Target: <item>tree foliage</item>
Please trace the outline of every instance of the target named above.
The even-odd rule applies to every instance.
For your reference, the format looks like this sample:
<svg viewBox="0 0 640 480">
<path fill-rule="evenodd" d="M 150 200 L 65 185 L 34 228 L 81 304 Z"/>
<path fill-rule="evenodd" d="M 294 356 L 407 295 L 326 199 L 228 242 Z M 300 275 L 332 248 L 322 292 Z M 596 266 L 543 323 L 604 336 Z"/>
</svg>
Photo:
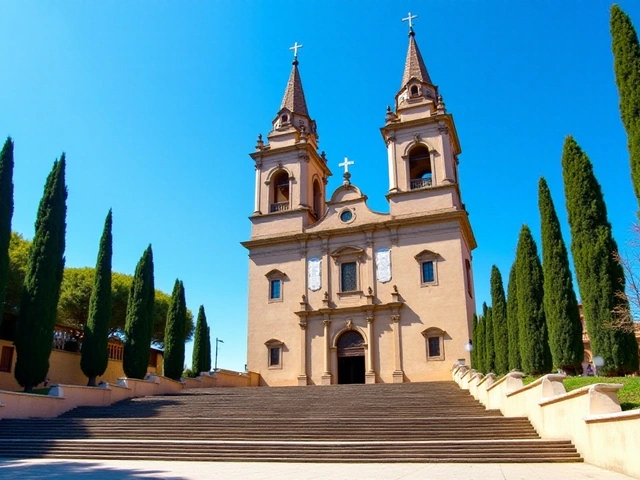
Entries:
<svg viewBox="0 0 640 480">
<path fill-rule="evenodd" d="M 583 358 L 582 325 L 570 270 L 568 255 L 561 231 L 559 222 L 550 191 L 544 178 L 540 178 L 539 185 L 539 209 L 541 218 L 542 262 L 544 282 L 544 308 L 549 338 L 553 367 L 573 372 L 580 369 Z"/>
<path fill-rule="evenodd" d="M 85 326 L 82 347 L 82 352 L 80 365 L 83 372 L 88 378 L 88 386 L 95 386 L 96 377 L 104 373 L 108 364 L 108 347 L 109 325 L 111 318 L 112 288 L 111 284 L 112 268 L 112 213 L 109 209 L 100 241 L 93 286 L 90 301 L 88 319 Z"/>
<path fill-rule="evenodd" d="M 198 374 L 210 371 L 211 367 L 210 348 L 210 342 L 209 329 L 207 322 L 204 306 L 202 304 L 199 308 L 195 330 L 192 363 L 192 370 Z"/>
<path fill-rule="evenodd" d="M 29 259 L 31 246 L 31 242 L 25 239 L 18 233 L 12 231 L 9 249 L 9 269 L 6 293 L 4 303 L 4 313 L 12 315 L 17 315 L 19 311 L 22 288 L 26 275 Z"/>
<path fill-rule="evenodd" d="M 175 380 L 179 380 L 183 372 L 185 356 L 185 338 L 186 312 L 186 304 L 184 287 L 182 281 L 176 279 L 167 316 L 165 331 L 164 368 L 164 375 Z"/>
<path fill-rule="evenodd" d="M 151 245 L 149 245 L 138 262 L 128 298 L 125 328 L 125 340 L 123 356 L 123 370 L 128 377 L 141 379 L 145 377 L 148 367 L 149 351 L 153 326 L 154 292 L 154 278 L 153 255 Z"/>
<path fill-rule="evenodd" d="M 13 171 L 14 165 L 13 150 L 14 144 L 9 136 L 0 152 L 0 301 L 4 302 L 7 288 L 10 265 L 9 262 L 9 251 L 11 239 L 11 222 L 14 204 L 13 197 Z M 2 315 L 0 315 L 0 322 L 2 322 Z"/>
<path fill-rule="evenodd" d="M 470 354 L 471 358 L 471 365 L 473 369 L 479 370 L 477 359 L 478 335 L 478 317 L 476 313 L 474 313 L 472 323 L 472 345 L 473 347 Z"/>
<path fill-rule="evenodd" d="M 509 341 L 505 295 L 502 277 L 498 268 L 494 265 L 491 271 L 491 277 L 490 284 L 491 288 L 492 314 L 495 360 L 495 374 L 503 375 L 509 372 Z"/>
<path fill-rule="evenodd" d="M 518 302 L 517 295 L 516 269 L 517 259 L 513 263 L 510 271 L 507 292 L 507 318 L 509 345 L 508 355 L 509 361 L 509 370 L 522 370 L 520 353 L 519 334 Z"/>
<path fill-rule="evenodd" d="M 543 273 L 535 242 L 528 227 L 524 224 L 521 230 L 517 248 L 516 278 L 519 325 L 519 339 L 522 368 L 525 374 L 539 374 L 548 373 L 551 369 L 551 356 L 549 348 L 543 301 Z"/>
<path fill-rule="evenodd" d="M 613 312 L 617 309 L 628 309 L 627 299 L 618 294 L 626 289 L 623 269 L 618 260 L 618 249 L 612 233 L 600 185 L 595 178 L 591 161 L 572 137 L 568 135 L 564 144 L 562 160 L 565 195 L 571 236 L 571 249 L 586 323 L 594 355 L 603 356 L 605 366 L 600 370 L 607 375 L 620 375 L 636 372 L 638 368 L 638 346 L 633 331 L 633 326 L 630 319 L 616 319 Z"/>
<path fill-rule="evenodd" d="M 486 374 L 488 371 L 485 365 L 485 326 L 486 322 L 483 316 L 478 317 L 477 332 L 477 336 L 476 343 L 474 349 L 476 352 L 476 361 L 477 365 L 475 369 Z"/>
<path fill-rule="evenodd" d="M 483 314 L 485 326 L 484 329 L 484 356 L 483 361 L 486 373 L 495 372 L 495 344 L 492 313 L 491 307 L 487 307 L 486 303 L 483 303 Z"/>
<path fill-rule="evenodd" d="M 640 46 L 636 32 L 629 16 L 616 4 L 611 7 L 610 27 L 614 60 L 614 72 L 620 98 L 620 109 L 622 121 L 627 134 L 628 148 L 630 155 L 630 162 L 632 181 L 635 193 L 640 203 Z"/>
<path fill-rule="evenodd" d="M 67 192 L 65 182 L 65 157 L 63 153 L 59 161 L 55 161 L 53 168 L 48 177 L 38 211 L 35 227 L 35 233 L 22 293 L 15 341 L 17 357 L 15 376 L 19 384 L 27 391 L 45 380 L 49 367 L 49 357 L 51 350 L 58 301 L 64 266 L 66 204 Z"/>
</svg>

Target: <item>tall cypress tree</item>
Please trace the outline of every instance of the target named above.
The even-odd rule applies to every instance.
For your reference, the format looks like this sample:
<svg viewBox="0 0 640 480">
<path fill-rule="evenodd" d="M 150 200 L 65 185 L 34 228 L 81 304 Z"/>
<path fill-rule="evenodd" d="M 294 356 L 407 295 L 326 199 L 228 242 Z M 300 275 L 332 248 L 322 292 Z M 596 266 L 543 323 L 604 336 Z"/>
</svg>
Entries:
<svg viewBox="0 0 640 480">
<path fill-rule="evenodd" d="M 93 287 L 90 299 L 88 319 L 84 331 L 81 360 L 80 364 L 83 372 L 88 378 L 88 386 L 96 386 L 96 377 L 102 375 L 106 370 L 108 363 L 108 342 L 109 324 L 112 312 L 112 292 L 111 288 L 112 266 L 112 210 L 108 211 L 100 241 Z"/>
<path fill-rule="evenodd" d="M 543 273 L 535 242 L 528 227 L 523 225 L 520 235 L 517 250 L 516 276 L 519 326 L 519 338 L 522 368 L 526 374 L 541 374 L 551 372 L 551 356 L 549 348 L 543 301 Z"/>
<path fill-rule="evenodd" d="M 492 312 L 491 307 L 487 307 L 486 303 L 483 303 L 483 313 L 485 325 L 484 334 L 485 349 L 484 364 L 487 373 L 491 372 L 495 372 L 495 351 L 494 342 L 495 344 L 493 325 Z"/>
<path fill-rule="evenodd" d="M 473 369 L 479 370 L 476 357 L 477 356 L 478 342 L 478 317 L 476 313 L 474 313 L 472 323 L 472 341 L 471 360 L 471 365 Z"/>
<path fill-rule="evenodd" d="M 591 162 L 573 138 L 569 135 L 564 142 L 562 160 L 566 205 L 571 235 L 571 249 L 586 322 L 593 353 L 603 357 L 604 361 L 603 373 L 610 375 L 632 373 L 638 371 L 638 345 L 635 339 L 631 318 L 617 318 L 612 312 L 619 309 L 626 310 L 629 304 L 619 296 L 619 292 L 624 292 L 625 284 L 623 268 L 614 256 L 618 251 L 617 244 L 613 238 L 600 185 L 596 180 Z"/>
<path fill-rule="evenodd" d="M 516 267 L 517 258 L 513 264 L 510 271 L 507 292 L 508 296 L 507 301 L 507 318 L 509 345 L 509 370 L 522 370 L 520 354 L 519 333 L 518 301 L 517 296 Z"/>
<path fill-rule="evenodd" d="M 174 286 L 165 324 L 164 361 L 164 375 L 175 380 L 179 380 L 183 373 L 185 356 L 185 329 L 187 313 L 184 287 L 182 281 L 176 279 Z"/>
<path fill-rule="evenodd" d="M 477 365 L 476 370 L 481 371 L 479 372 L 487 373 L 488 371 L 485 364 L 485 319 L 482 315 L 478 319 L 477 331 L 478 329 L 477 338 L 477 344 L 474 348 L 476 351 L 476 359 Z"/>
<path fill-rule="evenodd" d="M 11 236 L 11 221 L 13 213 L 14 204 L 13 197 L 13 174 L 14 162 L 13 153 L 14 145 L 12 139 L 8 137 L 0 153 L 0 306 L 4 302 L 9 270 L 9 248 Z M 0 313 L 0 324 L 2 321 L 2 316 Z"/>
<path fill-rule="evenodd" d="M 49 358 L 52 346 L 53 334 L 64 267 L 66 204 L 67 192 L 65 182 L 65 155 L 63 154 L 59 161 L 55 161 L 47 180 L 39 207 L 35 227 L 35 235 L 31 247 L 29 261 L 23 287 L 15 341 L 17 357 L 17 361 L 14 374 L 19 384 L 24 387 L 25 392 L 31 391 L 33 387 L 45 380 L 49 367 Z"/>
<path fill-rule="evenodd" d="M 208 345 L 210 341 L 209 336 L 209 332 L 204 307 L 201 305 L 199 309 L 196 324 L 194 338 L 194 344 L 192 360 L 192 368 L 195 373 L 208 372 L 210 369 L 210 361 L 207 356 L 209 351 Z"/>
<path fill-rule="evenodd" d="M 151 245 L 149 245 L 138 262 L 128 298 L 125 327 L 125 342 L 123 356 L 123 370 L 128 377 L 141 379 L 145 377 L 147 371 L 153 324 L 153 314 L 155 293 L 154 284 L 154 278 L 153 255 Z"/>
<path fill-rule="evenodd" d="M 211 352 L 211 343 L 210 328 L 211 327 L 207 326 L 207 333 L 206 350 L 207 354 L 206 355 L 206 360 L 205 364 L 206 370 L 207 372 L 211 370 L 212 361 Z"/>
<path fill-rule="evenodd" d="M 583 357 L 582 327 L 570 270 L 567 250 L 562 235 L 559 222 L 547 183 L 543 177 L 539 181 L 539 209 L 541 218 L 542 262 L 544 282 L 544 308 L 553 363 L 553 367 L 574 372 L 580 369 Z"/>
<path fill-rule="evenodd" d="M 622 11 L 618 5 L 613 5 L 611 9 L 610 26 L 616 83 L 619 91 L 621 116 L 627 135 L 632 181 L 635 193 L 640 203 L 640 46 L 637 35 L 629 16 Z"/>
<path fill-rule="evenodd" d="M 491 280 L 492 318 L 494 337 L 495 365 L 495 370 L 498 375 L 505 375 L 509 370 L 509 342 L 505 293 L 501 274 L 498 268 L 494 265 L 491 272 Z"/>
</svg>

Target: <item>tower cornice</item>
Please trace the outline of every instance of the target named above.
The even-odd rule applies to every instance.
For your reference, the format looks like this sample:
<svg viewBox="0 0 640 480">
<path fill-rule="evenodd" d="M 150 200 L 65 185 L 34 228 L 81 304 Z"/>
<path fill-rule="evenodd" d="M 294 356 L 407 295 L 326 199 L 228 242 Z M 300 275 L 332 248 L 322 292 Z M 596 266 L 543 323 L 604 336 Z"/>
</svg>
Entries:
<svg viewBox="0 0 640 480">
<path fill-rule="evenodd" d="M 454 147 L 454 154 L 458 155 L 462 152 L 454 120 L 451 114 L 445 113 L 447 114 L 440 114 L 408 120 L 390 123 L 380 128 L 381 134 L 385 143 L 397 132 L 415 127 L 426 126 L 443 123 L 442 127 L 447 127 L 450 136 Z"/>
</svg>

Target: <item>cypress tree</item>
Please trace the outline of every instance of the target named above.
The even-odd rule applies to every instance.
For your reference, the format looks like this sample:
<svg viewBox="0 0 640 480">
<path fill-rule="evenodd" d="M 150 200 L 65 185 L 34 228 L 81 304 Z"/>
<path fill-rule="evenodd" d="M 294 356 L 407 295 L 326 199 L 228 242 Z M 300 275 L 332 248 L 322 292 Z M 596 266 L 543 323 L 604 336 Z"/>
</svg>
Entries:
<svg viewBox="0 0 640 480">
<path fill-rule="evenodd" d="M 147 372 L 153 324 L 153 315 L 155 291 L 154 286 L 154 278 L 153 255 L 151 245 L 149 245 L 143 254 L 136 268 L 128 299 L 125 326 L 125 342 L 123 356 L 123 370 L 128 377 L 140 379 L 144 378 Z"/>
<path fill-rule="evenodd" d="M 484 348 L 485 346 L 484 365 L 487 373 L 491 372 L 495 372 L 495 344 L 493 324 L 492 311 L 491 307 L 487 307 L 486 303 L 483 303 L 483 309 L 485 326 L 484 331 Z"/>
<path fill-rule="evenodd" d="M 13 213 L 14 204 L 13 197 L 13 172 L 14 164 L 13 151 L 14 147 L 12 139 L 8 137 L 0 153 L 0 306 L 4 302 L 7 285 L 9 270 L 9 248 L 11 237 L 11 221 Z M 2 316 L 0 313 L 0 324 L 2 321 Z"/>
<path fill-rule="evenodd" d="M 476 313 L 474 313 L 472 323 L 472 340 L 471 361 L 471 365 L 473 369 L 479 370 L 477 362 L 478 336 L 478 317 Z"/>
<path fill-rule="evenodd" d="M 583 356 L 582 327 L 570 270 L 567 250 L 560 229 L 560 225 L 547 183 L 543 177 L 539 179 L 539 207 L 541 219 L 542 261 L 544 284 L 544 308 L 553 363 L 553 367 L 569 371 L 573 373 L 581 367 Z"/>
<path fill-rule="evenodd" d="M 491 272 L 491 288 L 492 310 L 492 317 L 494 337 L 495 365 L 495 370 L 498 375 L 503 375 L 509 372 L 509 342 L 505 294 L 504 290 L 502 277 L 498 268 L 494 265 Z"/>
<path fill-rule="evenodd" d="M 618 5 L 611 6 L 610 29 L 612 40 L 612 48 L 614 59 L 614 71 L 620 99 L 619 104 L 622 122 L 627 134 L 628 148 L 630 155 L 630 162 L 632 182 L 637 199 L 640 203 L 640 46 L 637 35 L 629 16 L 622 11 Z"/>
<path fill-rule="evenodd" d="M 509 370 L 522 370 L 520 354 L 519 333 L 518 301 L 517 296 L 516 267 L 517 258 L 513 264 L 510 271 L 507 292 L 508 296 L 507 301 L 507 318 L 509 345 Z"/>
<path fill-rule="evenodd" d="M 211 353 L 211 343 L 210 328 L 211 327 L 207 326 L 207 335 L 206 348 L 206 352 L 207 352 L 205 365 L 206 369 L 205 371 L 209 372 L 211 369 L 212 362 Z"/>
<path fill-rule="evenodd" d="M 478 319 L 478 323 L 477 327 L 478 332 L 477 337 L 477 345 L 474 347 L 476 351 L 476 359 L 477 365 L 476 369 L 481 372 L 488 373 L 485 364 L 485 319 L 482 315 Z"/>
<path fill-rule="evenodd" d="M 88 378 L 88 386 L 96 386 L 96 377 L 102 375 L 106 370 L 108 363 L 108 342 L 109 324 L 112 313 L 112 291 L 111 287 L 112 267 L 112 210 L 108 211 L 100 241 L 93 286 L 89 304 L 89 310 L 88 319 L 84 329 L 84 335 L 80 365 L 83 372 Z"/>
<path fill-rule="evenodd" d="M 528 227 L 523 224 L 517 248 L 516 276 L 519 325 L 519 338 L 522 367 L 525 374 L 539 374 L 548 373 L 551 369 L 551 356 L 549 348 L 543 301 L 543 273 L 535 242 Z"/>
<path fill-rule="evenodd" d="M 63 154 L 59 161 L 55 161 L 45 185 L 43 197 L 40 202 L 35 227 L 35 233 L 30 252 L 29 261 L 21 295 L 20 309 L 15 340 L 17 359 L 14 375 L 19 384 L 24 387 L 25 392 L 31 391 L 33 387 L 45 380 L 49 367 L 49 358 L 52 346 L 54 325 L 56 320 L 57 308 L 64 267 L 66 203 L 67 193 L 65 182 L 65 155 Z"/>
<path fill-rule="evenodd" d="M 164 358 L 164 375 L 175 380 L 179 380 L 183 372 L 185 356 L 185 336 L 186 314 L 186 306 L 184 286 L 182 281 L 176 279 L 173 290 L 165 327 Z"/>
<path fill-rule="evenodd" d="M 208 372 L 210 369 L 210 360 L 208 360 L 208 355 L 209 349 L 208 345 L 210 341 L 209 336 L 209 332 L 204 307 L 201 305 L 199 309 L 197 319 L 194 337 L 194 344 L 192 360 L 192 368 L 195 373 Z"/>
<path fill-rule="evenodd" d="M 600 185 L 596 180 L 590 160 L 572 137 L 568 135 L 564 144 L 562 159 L 566 204 L 571 235 L 571 249 L 587 327 L 594 355 L 604 357 L 604 367 L 600 370 L 607 375 L 620 375 L 636 372 L 638 368 L 638 345 L 635 339 L 631 318 L 617 318 L 613 312 L 628 309 L 628 302 L 619 296 L 619 292 L 624 292 L 625 282 L 623 268 L 614 257 L 618 250 L 616 242 L 613 238 Z"/>
</svg>

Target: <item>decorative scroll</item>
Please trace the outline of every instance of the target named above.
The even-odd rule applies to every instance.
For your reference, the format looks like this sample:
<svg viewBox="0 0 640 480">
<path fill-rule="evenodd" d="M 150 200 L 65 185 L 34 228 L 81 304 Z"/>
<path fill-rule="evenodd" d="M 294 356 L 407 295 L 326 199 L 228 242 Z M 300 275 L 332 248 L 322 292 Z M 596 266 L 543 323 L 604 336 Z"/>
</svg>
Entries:
<svg viewBox="0 0 640 480">
<path fill-rule="evenodd" d="M 391 258 L 389 249 L 380 249 L 375 252 L 376 271 L 376 275 L 378 282 L 385 283 L 390 281 L 392 277 L 391 274 Z"/>
<path fill-rule="evenodd" d="M 322 288 L 321 269 L 321 264 L 322 260 L 319 258 L 312 258 L 308 260 L 308 288 L 312 291 L 317 291 Z"/>
</svg>

